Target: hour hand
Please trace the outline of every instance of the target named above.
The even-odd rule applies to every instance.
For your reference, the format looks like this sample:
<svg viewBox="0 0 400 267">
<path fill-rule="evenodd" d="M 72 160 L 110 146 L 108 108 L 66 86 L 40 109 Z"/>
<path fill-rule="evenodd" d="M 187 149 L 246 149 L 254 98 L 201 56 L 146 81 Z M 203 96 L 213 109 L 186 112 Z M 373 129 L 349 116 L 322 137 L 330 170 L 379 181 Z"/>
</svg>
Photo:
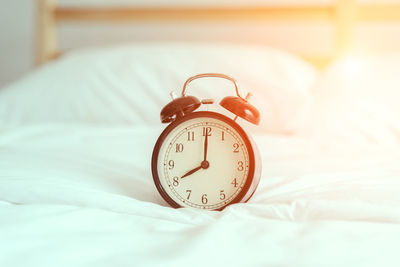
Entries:
<svg viewBox="0 0 400 267">
<path fill-rule="evenodd" d="M 190 175 L 194 173 L 202 168 L 201 164 L 198 168 L 197 166 L 196 168 L 191 170 L 182 176 L 181 178 L 183 178 Z"/>
</svg>

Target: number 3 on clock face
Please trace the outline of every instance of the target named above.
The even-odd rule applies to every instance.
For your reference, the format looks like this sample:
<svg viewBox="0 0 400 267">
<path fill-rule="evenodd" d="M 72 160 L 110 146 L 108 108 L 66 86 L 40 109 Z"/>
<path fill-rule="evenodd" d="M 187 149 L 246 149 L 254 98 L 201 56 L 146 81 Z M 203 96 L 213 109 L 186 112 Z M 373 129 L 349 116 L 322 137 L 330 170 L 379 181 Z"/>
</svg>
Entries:
<svg viewBox="0 0 400 267">
<path fill-rule="evenodd" d="M 173 207 L 190 207 L 204 209 L 219 210 L 230 204 L 247 201 L 253 193 L 258 183 L 260 170 L 255 166 L 257 157 L 251 140 L 236 122 L 218 113 L 202 111 L 193 113 L 175 121 L 166 128 L 159 138 L 153 151 L 152 164 L 153 177 L 157 188 L 164 199 Z"/>
</svg>

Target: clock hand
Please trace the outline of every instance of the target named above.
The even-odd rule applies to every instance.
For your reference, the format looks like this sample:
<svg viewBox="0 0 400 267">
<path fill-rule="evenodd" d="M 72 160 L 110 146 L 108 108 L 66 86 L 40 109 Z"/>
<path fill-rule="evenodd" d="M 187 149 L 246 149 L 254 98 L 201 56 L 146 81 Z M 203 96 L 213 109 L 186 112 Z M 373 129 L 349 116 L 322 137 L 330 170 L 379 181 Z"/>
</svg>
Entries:
<svg viewBox="0 0 400 267">
<path fill-rule="evenodd" d="M 210 165 L 208 161 L 202 161 L 200 166 L 195 168 L 192 170 L 191 170 L 182 176 L 181 179 L 194 173 L 201 169 L 205 169 L 209 168 Z"/>
<path fill-rule="evenodd" d="M 207 169 L 209 166 L 209 161 L 208 163 L 207 158 L 208 140 L 208 134 L 206 131 L 204 146 L 204 159 L 201 163 L 201 165 L 191 170 L 182 176 L 181 179 L 194 173 L 201 169 Z"/>
<path fill-rule="evenodd" d="M 196 169 L 191 170 L 182 176 L 181 179 L 194 173 L 202 168 L 201 164 L 200 166 L 195 168 Z"/>
<path fill-rule="evenodd" d="M 207 161 L 207 157 L 208 143 L 208 134 L 207 130 L 205 135 L 204 150 L 204 158 L 203 162 L 206 162 Z"/>
</svg>

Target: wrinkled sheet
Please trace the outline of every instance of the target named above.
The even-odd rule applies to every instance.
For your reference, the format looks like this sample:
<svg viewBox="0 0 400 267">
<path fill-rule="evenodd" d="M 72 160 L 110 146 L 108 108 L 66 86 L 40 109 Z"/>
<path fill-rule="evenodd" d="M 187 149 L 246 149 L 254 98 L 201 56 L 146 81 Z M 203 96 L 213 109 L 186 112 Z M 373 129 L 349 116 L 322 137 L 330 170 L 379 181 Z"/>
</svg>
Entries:
<svg viewBox="0 0 400 267">
<path fill-rule="evenodd" d="M 262 155 L 263 167 L 261 182 L 254 196 L 248 203 L 232 205 L 221 212 L 186 209 L 173 209 L 167 206 L 158 194 L 152 180 L 150 162 L 153 146 L 162 129 L 138 127 L 103 127 L 84 125 L 56 125 L 52 124 L 0 130 L 0 266 L 237 266 L 399 266 L 400 226 L 400 153 L 398 148 L 377 146 L 351 147 L 326 145 L 297 137 L 262 135 L 254 136 Z"/>
</svg>

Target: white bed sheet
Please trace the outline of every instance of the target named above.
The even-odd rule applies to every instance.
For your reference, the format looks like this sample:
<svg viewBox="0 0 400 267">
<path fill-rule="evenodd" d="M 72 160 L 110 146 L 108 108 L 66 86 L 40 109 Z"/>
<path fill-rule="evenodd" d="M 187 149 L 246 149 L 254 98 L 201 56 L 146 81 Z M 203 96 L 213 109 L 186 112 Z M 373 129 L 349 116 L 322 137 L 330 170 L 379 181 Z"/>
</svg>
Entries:
<svg viewBox="0 0 400 267">
<path fill-rule="evenodd" d="M 232 205 L 221 212 L 186 209 L 173 209 L 167 206 L 158 194 L 153 183 L 150 170 L 150 160 L 153 146 L 161 129 L 144 127 L 105 127 L 82 125 L 59 125 L 49 124 L 2 130 L 0 140 L 0 266 L 272 266 L 399 266 L 398 248 L 400 244 L 400 192 L 400 151 L 394 148 L 374 147 L 335 148 L 298 138 L 267 135 L 255 136 L 263 158 L 263 172 L 259 187 L 249 203 Z"/>
</svg>

